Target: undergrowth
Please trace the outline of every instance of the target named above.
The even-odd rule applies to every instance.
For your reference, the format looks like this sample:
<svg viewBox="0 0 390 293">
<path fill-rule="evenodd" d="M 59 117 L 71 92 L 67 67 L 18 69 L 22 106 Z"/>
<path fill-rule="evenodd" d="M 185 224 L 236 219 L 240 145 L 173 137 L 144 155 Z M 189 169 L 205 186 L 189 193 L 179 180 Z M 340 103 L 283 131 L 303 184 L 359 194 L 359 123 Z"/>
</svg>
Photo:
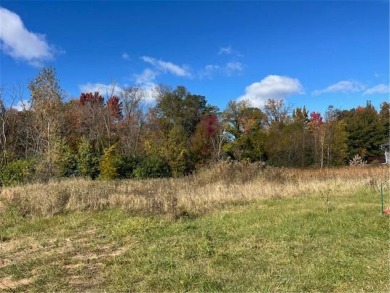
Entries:
<svg viewBox="0 0 390 293">
<path fill-rule="evenodd" d="M 174 218 L 196 214 L 200 215 L 228 205 L 249 202 L 256 200 L 271 198 L 280 198 L 330 193 L 338 195 L 355 192 L 367 187 L 379 191 L 379 183 L 385 182 L 385 191 L 389 186 L 389 170 L 387 166 L 325 169 L 292 169 L 267 167 L 260 163 L 248 163 L 223 162 L 206 168 L 190 176 L 174 179 L 126 180 L 114 181 L 105 181 L 81 179 L 73 179 L 57 181 L 52 181 L 46 184 L 31 184 L 1 189 L 0 202 L 0 212 L 9 208 L 15 209 L 23 216 L 48 216 L 77 211 L 100 211 L 112 208 L 119 208 L 136 215 L 164 215 Z"/>
</svg>

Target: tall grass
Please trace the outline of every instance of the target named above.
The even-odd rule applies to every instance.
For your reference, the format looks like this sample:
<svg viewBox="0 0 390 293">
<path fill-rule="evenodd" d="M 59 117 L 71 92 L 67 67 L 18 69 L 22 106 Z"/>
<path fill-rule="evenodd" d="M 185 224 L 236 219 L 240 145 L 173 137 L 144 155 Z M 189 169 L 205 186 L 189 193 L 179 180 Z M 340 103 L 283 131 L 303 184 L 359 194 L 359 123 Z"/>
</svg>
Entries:
<svg viewBox="0 0 390 293">
<path fill-rule="evenodd" d="M 46 184 L 32 184 L 1 189 L 0 198 L 0 211 L 11 206 L 25 216 L 47 216 L 74 211 L 81 211 L 88 210 L 97 211 L 112 208 L 120 208 L 134 214 L 151 215 L 162 214 L 174 217 L 205 213 L 225 205 L 248 202 L 261 199 L 280 198 L 318 194 L 326 197 L 330 194 L 336 196 L 358 191 L 365 188 L 379 189 L 380 182 L 389 182 L 389 170 L 388 166 L 331 168 L 327 169 L 291 169 L 267 167 L 260 163 L 252 163 L 222 162 L 215 165 L 199 170 L 196 174 L 178 179 L 129 180 L 117 181 L 94 181 L 83 179 L 73 179 L 57 181 L 52 181 Z"/>
</svg>

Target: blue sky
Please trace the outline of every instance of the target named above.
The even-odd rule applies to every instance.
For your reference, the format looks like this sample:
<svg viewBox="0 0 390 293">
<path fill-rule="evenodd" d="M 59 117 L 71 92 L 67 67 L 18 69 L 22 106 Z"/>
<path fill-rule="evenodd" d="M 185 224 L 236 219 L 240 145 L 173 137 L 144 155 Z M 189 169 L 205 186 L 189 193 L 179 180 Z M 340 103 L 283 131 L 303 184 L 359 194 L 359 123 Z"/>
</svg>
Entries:
<svg viewBox="0 0 390 293">
<path fill-rule="evenodd" d="M 154 84 L 163 83 L 171 86 L 184 85 L 193 93 L 205 95 L 209 103 L 223 110 L 229 101 L 247 99 L 255 106 L 262 107 L 268 98 L 284 99 L 290 107 L 305 106 L 311 111 L 323 112 L 330 104 L 340 109 L 348 109 L 365 104 L 368 99 L 378 108 L 381 101 L 389 101 L 389 1 L 253 1 L 243 2 L 207 1 L 187 2 L 79 1 L 53 2 L 23 1 L 2 1 L 0 11 L 0 84 L 8 88 L 24 86 L 28 97 L 27 85 L 42 66 L 54 66 L 62 87 L 70 98 L 77 98 L 81 92 L 99 89 L 104 93 L 114 82 L 118 91 L 124 87 L 137 84 L 149 90 Z"/>
</svg>

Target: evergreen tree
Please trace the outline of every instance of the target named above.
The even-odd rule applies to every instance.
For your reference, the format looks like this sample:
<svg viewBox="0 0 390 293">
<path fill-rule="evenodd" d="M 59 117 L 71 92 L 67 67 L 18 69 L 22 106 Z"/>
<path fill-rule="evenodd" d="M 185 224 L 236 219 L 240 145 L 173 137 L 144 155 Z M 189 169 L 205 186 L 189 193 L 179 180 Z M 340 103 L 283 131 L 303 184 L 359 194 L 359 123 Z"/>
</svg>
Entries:
<svg viewBox="0 0 390 293">
<path fill-rule="evenodd" d="M 98 171 L 99 159 L 96 153 L 87 139 L 83 137 L 79 145 L 78 150 L 78 154 L 77 159 L 79 175 L 89 177 L 93 179 L 94 179 L 98 176 Z"/>
<path fill-rule="evenodd" d="M 346 130 L 348 134 L 348 147 L 349 145 L 348 154 L 349 158 L 353 157 L 357 154 L 364 158 L 381 156 L 380 144 L 384 141 L 384 134 L 385 132 L 383 123 L 380 120 L 377 112 L 370 102 L 367 102 L 366 107 L 360 107 L 351 110 L 346 114 L 344 119 L 346 126 Z"/>
</svg>

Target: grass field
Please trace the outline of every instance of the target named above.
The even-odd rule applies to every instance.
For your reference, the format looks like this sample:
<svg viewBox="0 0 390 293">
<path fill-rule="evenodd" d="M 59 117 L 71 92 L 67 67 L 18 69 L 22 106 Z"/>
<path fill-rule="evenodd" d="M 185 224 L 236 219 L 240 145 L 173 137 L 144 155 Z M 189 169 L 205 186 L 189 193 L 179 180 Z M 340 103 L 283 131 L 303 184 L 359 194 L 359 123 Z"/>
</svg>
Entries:
<svg viewBox="0 0 390 293">
<path fill-rule="evenodd" d="M 3 190 L 0 204 L 1 223 L 0 230 L 0 290 L 45 292 L 50 291 L 155 291 L 262 291 L 295 292 L 299 291 L 342 292 L 386 292 L 390 291 L 389 216 L 381 215 L 377 182 L 372 181 L 381 173 L 386 180 L 388 169 L 356 171 L 336 173 L 338 179 L 348 173 L 349 179 L 341 186 L 311 189 L 310 184 L 320 179 L 312 172 L 304 173 L 296 171 L 295 177 L 275 184 L 282 191 L 285 186 L 287 196 L 250 196 L 236 200 L 230 199 L 219 205 L 212 204 L 201 210 L 199 204 L 207 199 L 205 194 L 201 202 L 194 199 L 192 205 L 177 207 L 182 212 L 170 214 L 169 206 L 155 210 L 150 208 L 144 215 L 139 209 L 123 208 L 117 203 L 98 208 L 79 205 L 80 211 L 68 204 L 61 204 L 63 212 L 48 213 L 23 199 L 23 189 L 37 200 L 41 197 L 31 192 L 37 185 Z M 260 178 L 256 177 L 242 183 L 242 190 L 255 189 Z M 302 194 L 292 194 L 291 184 L 295 184 Z M 224 185 L 220 182 L 213 182 L 208 188 L 220 187 Z M 142 184 L 166 184 L 166 181 L 148 182 Z M 177 206 L 184 205 L 183 199 L 178 195 Z M 355 188 L 349 192 L 343 187 L 349 184 Z M 373 176 L 362 176 L 363 172 L 372 172 Z M 50 198 L 50 189 L 45 189 L 46 195 Z M 216 196 L 207 195 L 217 201 Z M 21 209 L 17 204 L 26 205 Z M 209 184 L 203 182 L 203 188 Z M 257 193 L 263 194 L 260 188 Z"/>
</svg>

